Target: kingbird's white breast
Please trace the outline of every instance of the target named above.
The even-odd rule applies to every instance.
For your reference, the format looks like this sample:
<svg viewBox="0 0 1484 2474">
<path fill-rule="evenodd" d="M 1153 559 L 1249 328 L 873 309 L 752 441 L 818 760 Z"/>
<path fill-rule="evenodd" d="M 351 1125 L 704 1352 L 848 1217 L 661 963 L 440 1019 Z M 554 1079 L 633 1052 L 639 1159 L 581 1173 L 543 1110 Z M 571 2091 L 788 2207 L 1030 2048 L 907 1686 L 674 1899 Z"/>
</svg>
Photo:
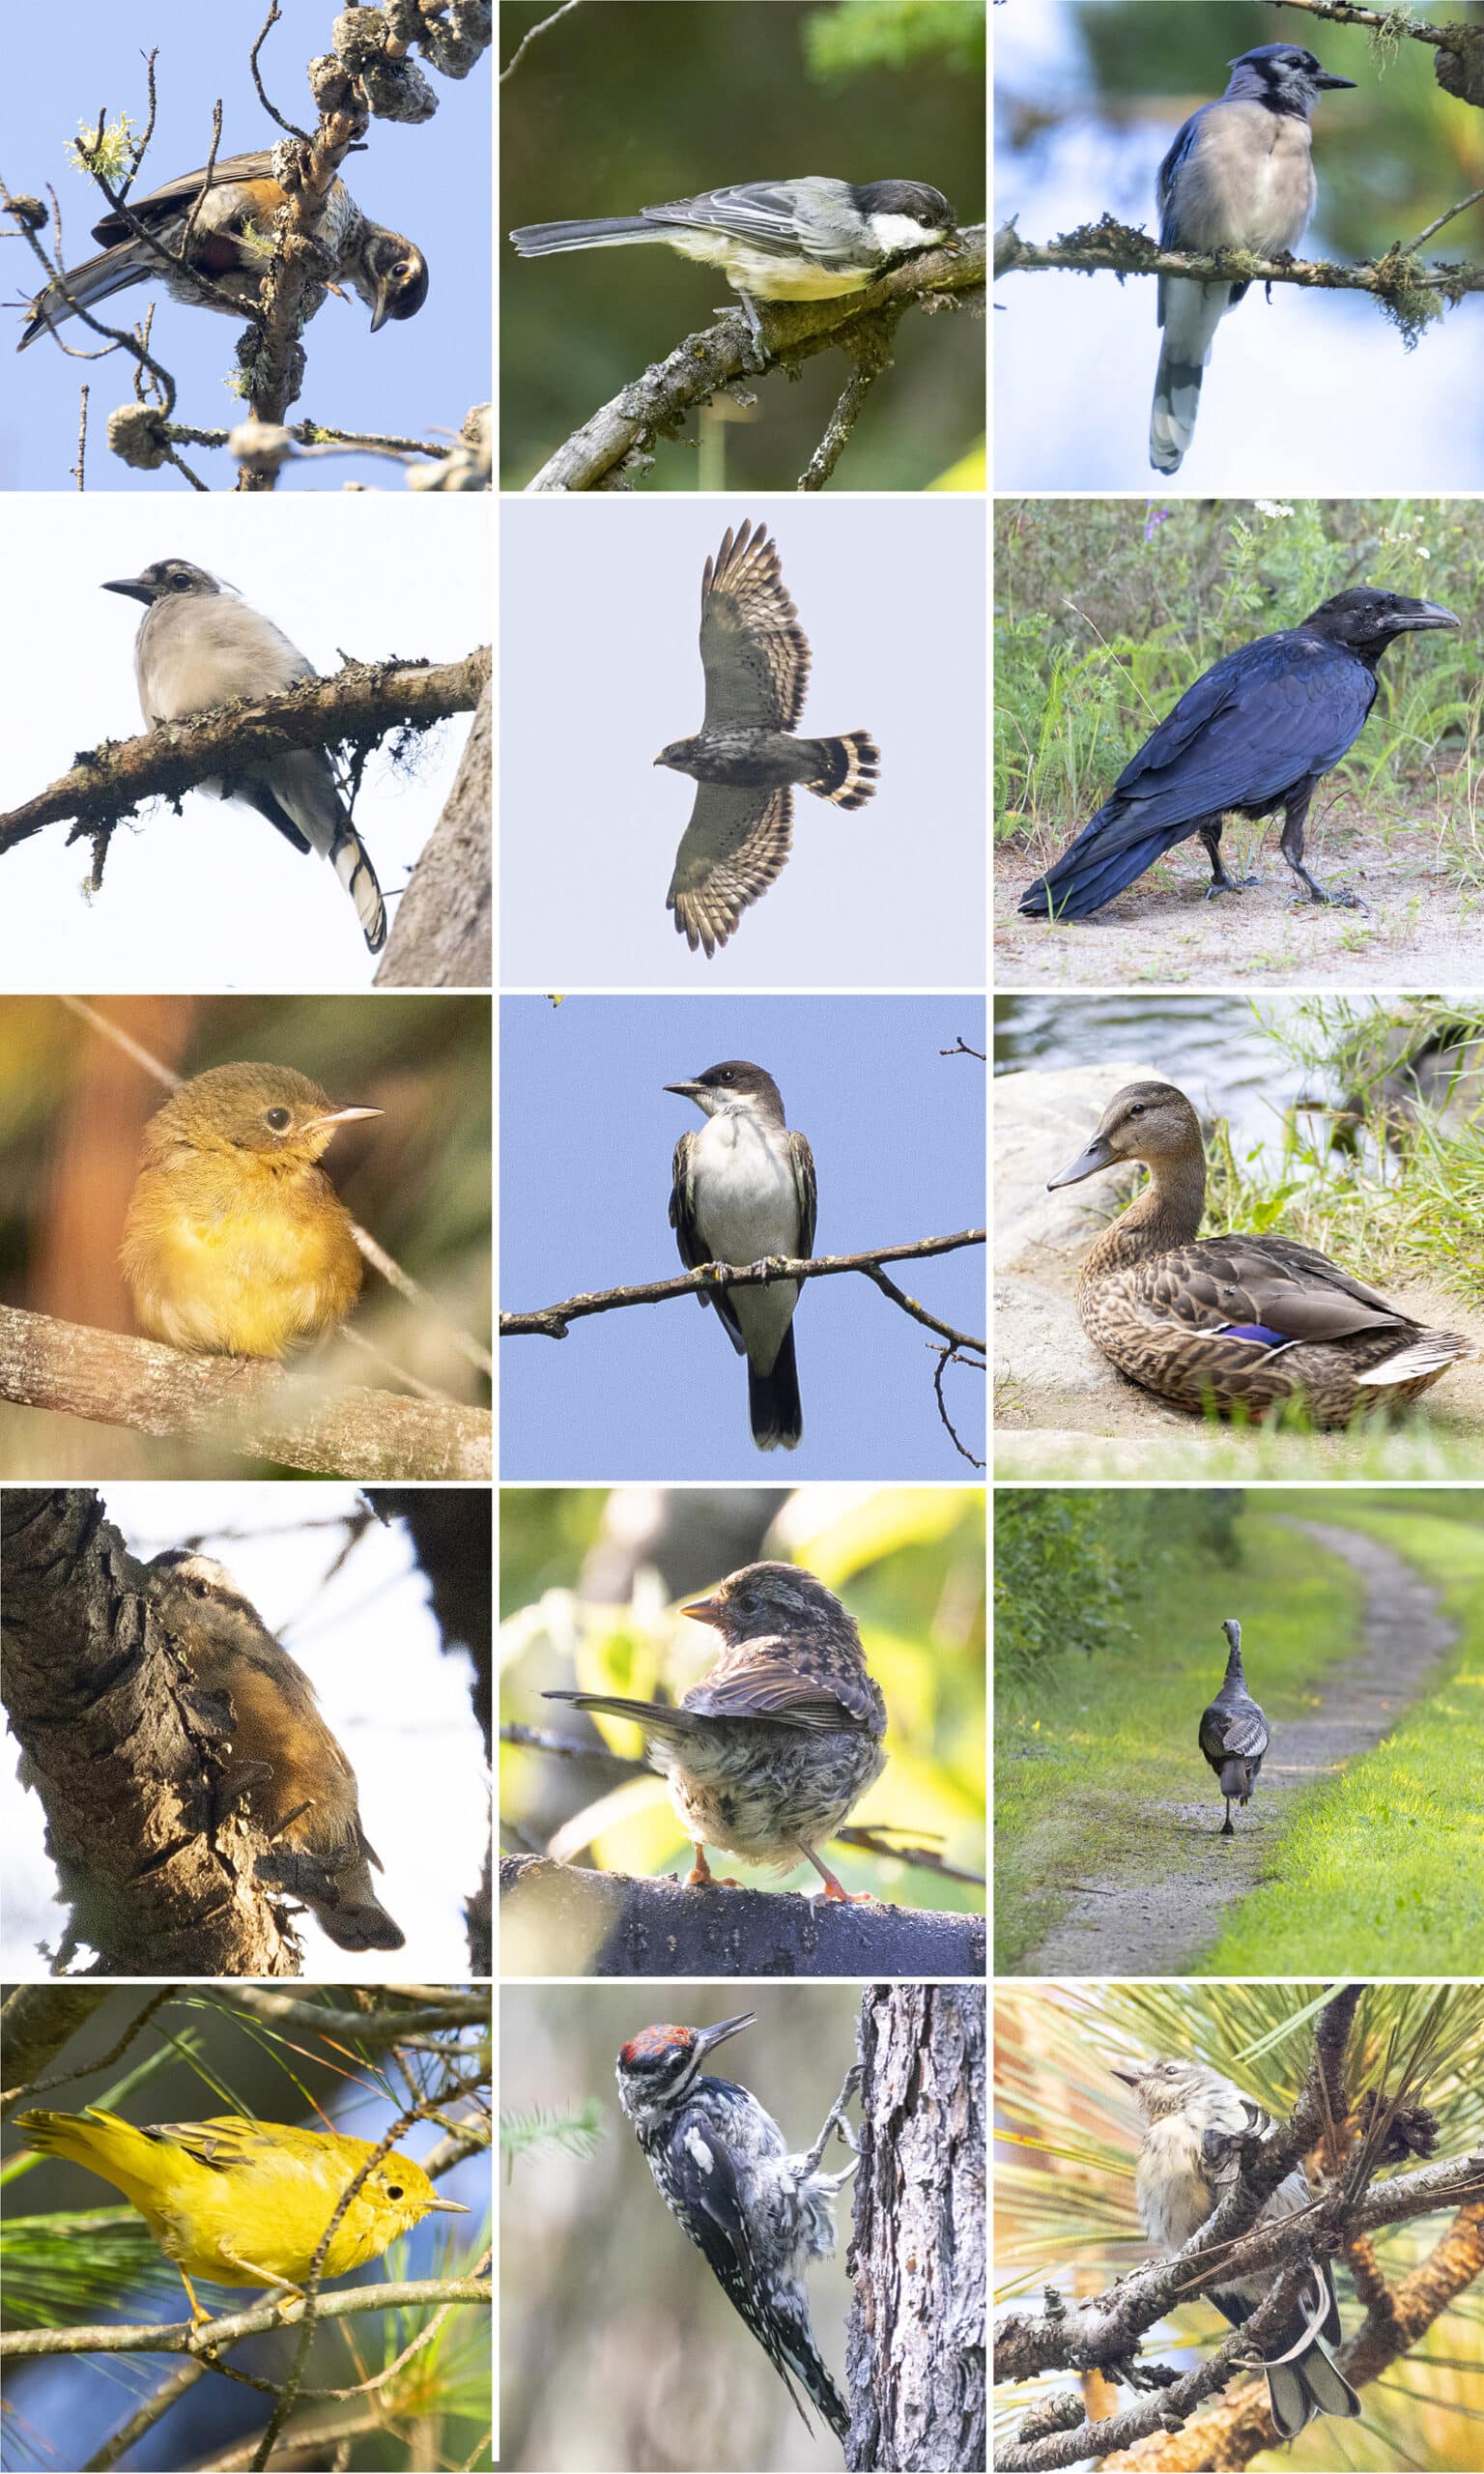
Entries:
<svg viewBox="0 0 1484 2474">
<path fill-rule="evenodd" d="M 792 1255 L 799 1240 L 799 1208 L 791 1164 L 782 1131 L 764 1128 L 749 1112 L 728 1109 L 707 1118 L 695 1141 L 692 1189 L 697 1228 L 711 1259 L 742 1266 L 774 1254 Z M 764 1372 L 770 1370 L 797 1302 L 797 1282 L 781 1281 L 765 1287 L 730 1290 L 728 1299 L 755 1364 Z"/>
</svg>

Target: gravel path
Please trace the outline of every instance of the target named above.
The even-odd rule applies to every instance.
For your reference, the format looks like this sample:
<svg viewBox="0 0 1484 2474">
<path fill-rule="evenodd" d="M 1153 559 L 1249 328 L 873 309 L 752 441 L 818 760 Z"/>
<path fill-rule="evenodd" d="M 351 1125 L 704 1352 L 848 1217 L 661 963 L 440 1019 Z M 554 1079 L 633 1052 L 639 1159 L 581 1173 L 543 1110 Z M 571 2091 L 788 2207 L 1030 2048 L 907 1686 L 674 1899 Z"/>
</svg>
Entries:
<svg viewBox="0 0 1484 2474">
<path fill-rule="evenodd" d="M 1074 1977 L 1180 1976 L 1213 1940 L 1225 1909 L 1283 1869 L 1281 1840 L 1288 1798 L 1328 1776 L 1382 1740 L 1427 1684 L 1457 1633 L 1441 1613 L 1437 1592 L 1405 1561 L 1365 1534 L 1331 1524 L 1294 1519 L 1288 1523 L 1350 1565 L 1365 1587 L 1364 1646 L 1353 1658 L 1326 1670 L 1315 1714 L 1278 1727 L 1251 1805 L 1235 1813 L 1236 1838 L 1218 1835 L 1222 1805 L 1213 1786 L 1196 1801 L 1151 1798 L 1140 1807 L 1140 1846 L 1169 1868 L 1161 1874 L 1133 1855 L 1107 1874 L 1070 1884 L 1075 1894 L 1063 1919 L 1016 1971 L 1017 1974 Z M 1191 1710 L 1192 1764 L 1197 1716 Z M 1261 1700 L 1260 1666 L 1254 1687 Z"/>
</svg>

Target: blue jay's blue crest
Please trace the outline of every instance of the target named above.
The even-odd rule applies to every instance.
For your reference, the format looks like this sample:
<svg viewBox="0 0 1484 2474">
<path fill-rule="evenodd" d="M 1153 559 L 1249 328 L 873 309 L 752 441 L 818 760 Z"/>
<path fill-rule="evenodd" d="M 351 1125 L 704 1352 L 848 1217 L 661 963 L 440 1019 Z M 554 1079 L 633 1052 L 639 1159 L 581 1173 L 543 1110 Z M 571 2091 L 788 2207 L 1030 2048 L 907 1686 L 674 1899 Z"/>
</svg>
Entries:
<svg viewBox="0 0 1484 2474">
<path fill-rule="evenodd" d="M 1199 254 L 1237 249 L 1270 257 L 1294 250 L 1302 236 L 1316 203 L 1309 119 L 1323 90 L 1352 86 L 1354 81 L 1326 72 L 1313 53 L 1298 45 L 1278 43 L 1257 47 L 1233 61 L 1226 93 L 1186 119 L 1160 165 L 1156 181 L 1162 247 Z M 1167 475 L 1179 469 L 1193 434 L 1202 380 L 1219 319 L 1241 301 L 1247 287 L 1241 282 L 1203 283 L 1163 275 L 1158 279 L 1158 323 L 1164 331 L 1151 419 L 1150 455 L 1153 468 Z"/>
</svg>

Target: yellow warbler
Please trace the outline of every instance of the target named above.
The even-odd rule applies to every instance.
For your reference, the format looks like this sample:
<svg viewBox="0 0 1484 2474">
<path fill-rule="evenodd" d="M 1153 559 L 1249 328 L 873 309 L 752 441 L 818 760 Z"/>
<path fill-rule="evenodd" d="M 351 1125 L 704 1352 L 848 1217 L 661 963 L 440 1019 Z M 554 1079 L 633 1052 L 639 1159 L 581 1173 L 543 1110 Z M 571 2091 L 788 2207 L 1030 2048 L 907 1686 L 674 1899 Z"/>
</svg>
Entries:
<svg viewBox="0 0 1484 2474">
<path fill-rule="evenodd" d="M 190 2299 L 193 2327 L 209 2319 L 190 2286 L 190 2273 L 228 2286 L 265 2286 L 297 2300 L 328 2224 L 347 2185 L 374 2151 L 371 2143 L 350 2137 L 229 2115 L 194 2123 L 136 2126 L 99 2107 L 79 2115 L 28 2111 L 15 2123 L 33 2148 L 84 2166 L 115 2186 L 140 2211 L 163 2252 L 178 2267 Z M 439 2197 L 419 2165 L 394 2151 L 379 2159 L 343 2213 L 328 2247 L 321 2275 L 338 2277 L 378 2256 L 431 2210 L 469 2213 L 460 2203 Z"/>
</svg>

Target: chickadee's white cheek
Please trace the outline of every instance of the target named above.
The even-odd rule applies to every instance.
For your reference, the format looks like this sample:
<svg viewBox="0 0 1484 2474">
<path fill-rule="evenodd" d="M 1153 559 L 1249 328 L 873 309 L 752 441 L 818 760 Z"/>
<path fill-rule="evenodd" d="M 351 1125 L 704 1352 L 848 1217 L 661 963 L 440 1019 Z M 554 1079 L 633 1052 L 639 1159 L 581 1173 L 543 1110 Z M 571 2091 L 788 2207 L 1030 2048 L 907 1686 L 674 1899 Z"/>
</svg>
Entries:
<svg viewBox="0 0 1484 2474">
<path fill-rule="evenodd" d="M 902 250 L 934 245 L 947 236 L 943 229 L 926 228 L 912 217 L 878 214 L 870 220 L 872 239 L 883 254 L 893 254 Z"/>
</svg>

